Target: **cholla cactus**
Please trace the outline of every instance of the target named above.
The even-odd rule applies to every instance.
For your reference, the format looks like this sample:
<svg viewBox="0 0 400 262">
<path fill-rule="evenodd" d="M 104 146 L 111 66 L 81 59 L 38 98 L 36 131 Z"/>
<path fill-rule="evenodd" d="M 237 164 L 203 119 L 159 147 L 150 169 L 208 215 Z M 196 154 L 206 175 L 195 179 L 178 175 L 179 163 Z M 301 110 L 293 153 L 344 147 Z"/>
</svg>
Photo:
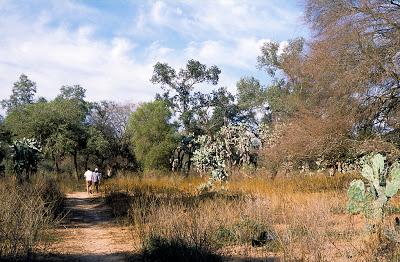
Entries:
<svg viewBox="0 0 400 262">
<path fill-rule="evenodd" d="M 400 187 L 400 164 L 397 162 L 393 164 L 390 168 L 385 165 L 385 157 L 380 154 L 374 154 L 376 155 L 369 156 L 363 159 L 363 165 L 361 175 L 370 183 L 366 186 L 362 180 L 356 180 L 352 181 L 348 190 L 348 195 L 349 199 L 348 206 L 348 211 L 353 214 L 362 213 L 367 219 L 372 220 L 379 224 L 382 220 L 384 215 L 384 209 L 389 199 L 397 193 Z"/>
<path fill-rule="evenodd" d="M 42 150 L 38 141 L 33 139 L 22 138 L 24 139 L 14 141 L 12 146 L 13 152 L 12 157 L 14 165 L 14 170 L 20 182 L 24 179 L 29 179 L 29 177 L 32 173 L 36 172 L 39 159 L 41 151 Z"/>
</svg>

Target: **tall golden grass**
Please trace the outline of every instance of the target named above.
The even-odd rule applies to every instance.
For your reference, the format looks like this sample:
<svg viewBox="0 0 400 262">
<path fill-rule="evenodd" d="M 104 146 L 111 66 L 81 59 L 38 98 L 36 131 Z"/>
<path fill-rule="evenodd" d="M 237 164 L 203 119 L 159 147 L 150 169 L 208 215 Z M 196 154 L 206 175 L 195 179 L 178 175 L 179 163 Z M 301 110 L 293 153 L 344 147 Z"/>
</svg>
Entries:
<svg viewBox="0 0 400 262">
<path fill-rule="evenodd" d="M 197 190 L 198 186 L 206 181 L 206 177 L 190 176 L 186 178 L 172 174 L 168 176 L 126 176 L 105 181 L 104 188 L 111 205 L 120 206 L 122 197 L 126 204 L 125 213 L 132 224 L 138 250 L 152 261 L 158 250 L 163 252 L 190 247 L 220 256 L 248 259 L 276 259 L 282 261 L 390 261 L 389 258 L 398 256 L 399 248 L 388 245 L 369 236 L 365 229 L 365 222 L 361 216 L 351 216 L 346 212 L 347 200 L 346 192 L 351 180 L 358 178 L 358 174 L 339 174 L 333 177 L 322 175 L 307 175 L 270 179 L 260 175 L 250 176 L 234 176 L 220 191 L 203 194 Z M 252 247 L 252 242 L 256 241 L 264 231 L 269 236 L 269 240 L 262 243 L 261 247 Z M 391 207 L 395 214 L 400 201 L 394 198 Z M 385 224 L 390 225 L 392 217 Z"/>
<path fill-rule="evenodd" d="M 224 187 L 217 192 L 202 194 L 197 188 L 209 179 L 205 176 L 191 175 L 187 177 L 172 173 L 120 174 L 116 177 L 103 180 L 101 187 L 108 203 L 113 208 L 114 214 L 132 225 L 135 241 L 136 250 L 147 256 L 150 261 L 160 252 L 171 252 L 172 260 L 179 261 L 173 250 L 186 255 L 193 254 L 208 261 L 210 253 L 220 256 L 251 258 L 272 258 L 287 261 L 346 261 L 350 260 L 367 261 L 384 261 L 398 256 L 398 248 L 396 243 L 370 236 L 365 229 L 365 222 L 361 216 L 349 216 L 346 211 L 347 197 L 346 192 L 350 182 L 360 176 L 356 174 L 341 174 L 331 177 L 321 174 L 293 174 L 288 177 L 269 178 L 259 172 L 237 172 Z M 388 211 L 393 214 L 387 217 L 386 226 L 391 227 L 394 216 L 400 212 L 400 198 L 393 198 Z M 251 247 L 251 243 L 266 231 L 273 239 L 263 243 L 262 247 Z M 60 186 L 68 191 L 83 188 L 83 183 L 78 184 L 74 181 L 64 181 Z"/>
</svg>

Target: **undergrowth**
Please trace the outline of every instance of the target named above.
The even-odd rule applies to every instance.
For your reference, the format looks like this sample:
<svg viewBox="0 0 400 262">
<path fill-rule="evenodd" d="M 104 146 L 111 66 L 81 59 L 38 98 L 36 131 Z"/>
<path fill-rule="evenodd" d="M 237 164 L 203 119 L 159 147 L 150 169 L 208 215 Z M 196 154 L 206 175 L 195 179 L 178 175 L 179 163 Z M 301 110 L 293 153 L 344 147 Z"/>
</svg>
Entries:
<svg viewBox="0 0 400 262">
<path fill-rule="evenodd" d="M 26 183 L 21 185 L 9 178 L 0 179 L 0 260 L 26 260 L 31 259 L 34 253 L 45 250 L 50 238 L 51 231 L 59 220 L 63 207 L 63 195 L 55 181 L 39 177 L 30 183 Z"/>
<path fill-rule="evenodd" d="M 347 198 L 346 193 L 349 183 L 357 175 L 349 174 L 341 174 L 334 177 L 320 175 L 269 179 L 261 176 L 243 177 L 233 177 L 224 190 L 202 193 L 195 189 L 207 178 L 190 176 L 186 178 L 177 175 L 163 176 L 126 176 L 109 179 L 104 184 L 107 202 L 113 207 L 115 215 L 125 217 L 133 226 L 133 233 L 136 237 L 136 252 L 140 252 L 146 261 L 161 261 L 160 254 L 170 254 L 172 259 L 162 261 L 193 261 L 202 252 L 207 255 L 212 254 L 217 258 L 233 256 L 254 257 L 261 259 L 273 258 L 288 261 L 323 261 L 335 259 L 356 259 L 373 261 L 376 252 L 365 252 L 364 222 L 360 217 L 348 215 L 346 211 Z M 394 256 L 399 248 L 387 249 Z M 392 209 L 396 208 L 398 201 L 394 200 Z M 380 245 L 375 245 L 375 250 L 383 249 Z M 177 256 L 182 253 L 184 258 Z"/>
</svg>

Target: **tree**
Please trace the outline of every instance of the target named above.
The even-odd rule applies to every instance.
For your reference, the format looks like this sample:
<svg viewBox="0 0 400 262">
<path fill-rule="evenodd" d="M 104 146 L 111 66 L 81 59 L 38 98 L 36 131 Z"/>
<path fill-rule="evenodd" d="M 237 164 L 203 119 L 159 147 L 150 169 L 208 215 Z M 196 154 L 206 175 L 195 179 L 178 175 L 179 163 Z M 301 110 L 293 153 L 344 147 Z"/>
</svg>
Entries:
<svg viewBox="0 0 400 262">
<path fill-rule="evenodd" d="M 116 169 L 121 168 L 132 169 L 136 168 L 136 163 L 133 151 L 131 149 L 131 140 L 129 132 L 127 130 L 129 118 L 136 107 L 134 104 L 120 104 L 110 101 L 101 101 L 92 104 L 91 110 L 87 120 L 89 126 L 94 128 L 99 131 L 104 139 L 107 140 L 108 146 L 101 154 L 105 161 L 105 164 Z"/>
<path fill-rule="evenodd" d="M 236 85 L 237 89 L 237 101 L 238 107 L 246 114 L 247 121 L 255 123 L 261 122 L 265 122 L 269 121 L 269 117 L 270 113 L 269 105 L 267 101 L 267 92 L 265 88 L 261 85 L 260 81 L 252 77 L 243 77 L 238 81 Z"/>
<path fill-rule="evenodd" d="M 392 2 L 380 0 L 348 1 L 309 0 L 306 4 L 306 18 L 315 34 L 305 49 L 303 40 L 290 41 L 287 47 L 280 53 L 277 48 L 277 44 L 266 43 L 261 50 L 262 55 L 259 59 L 259 67 L 266 70 L 268 74 L 275 77 L 277 83 L 268 96 L 273 115 L 280 110 L 277 122 L 283 122 L 284 126 L 279 143 L 267 150 L 267 156 L 279 155 L 289 159 L 298 161 L 306 159 L 312 160 L 321 157 L 327 158 L 334 163 L 342 159 L 358 157 L 371 151 L 389 152 L 399 156 L 399 150 L 388 138 L 393 136 L 393 132 L 399 131 L 400 115 L 400 77 L 394 61 L 400 44 L 400 7 Z"/>
<path fill-rule="evenodd" d="M 27 76 L 23 74 L 21 74 L 19 78 L 19 81 L 15 82 L 12 89 L 12 93 L 9 99 L 7 100 L 2 100 L 1 103 L 3 108 L 7 110 L 7 112 L 10 112 L 20 106 L 33 103 L 35 94 L 36 94 L 36 83 L 30 80 L 29 80 Z"/>
<path fill-rule="evenodd" d="M 243 83 L 254 87 L 249 89 L 259 93 L 261 97 L 267 99 L 271 112 L 273 118 L 278 119 L 293 117 L 294 113 L 298 112 L 301 103 L 306 101 L 308 93 L 306 78 L 303 73 L 303 66 L 305 58 L 304 43 L 304 38 L 297 38 L 288 41 L 288 43 L 281 51 L 278 43 L 271 41 L 265 42 L 261 48 L 261 54 L 257 59 L 257 67 L 262 70 L 266 71 L 269 76 L 273 78 L 272 84 L 267 87 L 262 96 L 256 81 L 250 81 Z M 256 103 L 262 103 L 262 100 L 255 100 Z"/>
<path fill-rule="evenodd" d="M 56 170 L 59 170 L 58 164 L 65 155 L 69 155 L 73 157 L 76 173 L 76 177 L 78 177 L 77 155 L 79 150 L 84 147 L 85 141 L 84 123 L 85 113 L 82 109 L 77 101 L 73 100 L 56 100 L 50 102 L 31 104 L 15 110 L 8 114 L 5 120 L 5 124 L 16 138 L 30 137 L 37 139 L 39 143 L 43 146 L 44 153 L 49 154 L 54 161 Z"/>
<path fill-rule="evenodd" d="M 196 92 L 191 96 L 190 103 L 192 114 L 191 135 L 183 135 L 178 146 L 177 147 L 174 152 L 173 167 L 174 170 L 181 170 L 187 173 L 191 168 L 193 152 L 197 149 L 196 144 L 194 140 L 200 135 L 206 135 L 213 137 L 221 128 L 230 124 L 238 124 L 245 118 L 238 106 L 234 102 L 234 96 L 223 87 L 206 94 L 200 92 Z"/>
<path fill-rule="evenodd" d="M 182 126 L 187 134 L 191 131 L 193 118 L 193 112 L 190 107 L 191 93 L 196 85 L 204 82 L 216 85 L 219 79 L 219 75 L 221 72 L 219 68 L 215 66 L 207 67 L 206 65 L 202 64 L 198 61 L 193 60 L 189 60 L 186 65 L 186 68 L 180 69 L 178 73 L 166 63 L 161 63 L 159 62 L 154 65 L 154 69 L 151 81 L 154 84 L 161 84 L 161 86 L 165 91 L 163 96 L 169 103 L 174 112 L 178 113 Z M 173 94 L 170 94 L 171 90 Z"/>
<path fill-rule="evenodd" d="M 110 143 L 101 131 L 92 126 L 88 126 L 90 127 L 86 128 L 86 133 L 87 139 L 85 149 L 84 147 L 83 151 L 86 156 L 85 167 L 86 170 L 88 168 L 88 164 L 89 156 L 95 157 L 96 161 L 95 162 L 96 166 L 104 167 L 104 161 L 109 157 L 111 149 L 110 147 Z"/>
<path fill-rule="evenodd" d="M 75 85 L 71 86 L 63 85 L 60 89 L 60 93 L 57 97 L 61 99 L 76 99 L 82 101 L 84 101 L 85 95 L 86 97 L 86 90 L 82 87 L 79 85 Z"/>
<path fill-rule="evenodd" d="M 4 172 L 5 168 L 3 162 L 4 158 L 5 159 L 8 154 L 9 148 L 10 143 L 11 145 L 11 134 L 9 130 L 5 126 L 3 117 L 0 114 L 0 174 L 2 174 Z"/>
<path fill-rule="evenodd" d="M 393 1 L 376 0 L 358 1 L 343 1 L 337 2 L 308 0 L 306 6 L 306 18 L 314 31 L 316 40 L 310 45 L 310 53 L 306 68 L 313 73 L 314 89 L 319 95 L 320 103 L 326 103 L 329 98 L 321 95 L 329 93 L 341 98 L 347 111 L 352 113 L 356 118 L 354 123 L 358 133 L 364 136 L 373 136 L 391 128 L 399 129 L 400 72 L 395 68 L 394 59 L 399 52 L 400 38 L 400 6 Z M 357 110 L 348 109 L 348 105 L 355 106 Z M 357 95 L 357 99 L 351 98 Z M 317 63 L 318 67 L 312 66 Z"/>
<path fill-rule="evenodd" d="M 223 87 L 216 89 L 210 93 L 206 94 L 199 92 L 194 93 L 191 99 L 191 106 L 193 114 L 192 130 L 195 135 L 201 135 L 206 134 L 211 135 L 217 132 L 220 128 L 229 124 L 235 124 L 243 120 L 240 109 L 234 102 L 234 96 Z"/>
<path fill-rule="evenodd" d="M 177 141 L 175 128 L 169 123 L 171 117 L 171 113 L 165 102 L 158 100 L 140 105 L 132 115 L 129 121 L 129 130 L 132 136 L 132 142 L 137 159 L 144 169 L 171 169 L 171 157 Z"/>
</svg>

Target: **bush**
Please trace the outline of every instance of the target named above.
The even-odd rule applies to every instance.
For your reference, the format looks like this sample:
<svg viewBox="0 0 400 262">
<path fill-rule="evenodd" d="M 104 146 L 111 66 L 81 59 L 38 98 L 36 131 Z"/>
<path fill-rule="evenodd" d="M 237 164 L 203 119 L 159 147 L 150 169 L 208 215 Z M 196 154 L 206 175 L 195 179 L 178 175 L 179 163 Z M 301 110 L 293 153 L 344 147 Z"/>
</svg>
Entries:
<svg viewBox="0 0 400 262">
<path fill-rule="evenodd" d="M 52 179 L 48 179 L 42 178 L 35 181 L 36 185 L 35 186 L 36 190 L 40 195 L 40 196 L 45 203 L 45 207 L 51 210 L 52 213 L 54 217 L 55 218 L 60 215 L 61 215 L 64 210 L 64 198 L 65 198 L 64 194 L 58 184 L 56 180 Z"/>
<path fill-rule="evenodd" d="M 18 185 L 14 182 L 9 180 L 0 180 L 0 187 L 0 260 L 22 260 L 29 259 L 36 250 L 42 248 L 46 243 L 48 230 L 53 226 L 56 221 L 55 217 L 62 205 L 62 196 L 53 182 L 47 182 L 43 180 L 38 181 L 34 184 L 30 184 Z"/>
<path fill-rule="evenodd" d="M 190 244 L 187 240 L 179 238 L 166 239 L 156 235 L 152 235 L 145 244 L 143 248 L 143 257 L 144 261 L 171 261 L 178 262 L 182 261 L 205 262 L 222 261 L 221 257 L 217 255 L 212 253 L 210 249 L 209 249 L 204 246 L 198 246 Z"/>
<path fill-rule="evenodd" d="M 118 217 L 122 217 L 127 215 L 130 208 L 131 198 L 127 193 L 121 192 L 112 192 L 108 194 L 107 194 L 105 199 L 107 204 L 108 205 L 112 208 L 113 216 Z"/>
</svg>

